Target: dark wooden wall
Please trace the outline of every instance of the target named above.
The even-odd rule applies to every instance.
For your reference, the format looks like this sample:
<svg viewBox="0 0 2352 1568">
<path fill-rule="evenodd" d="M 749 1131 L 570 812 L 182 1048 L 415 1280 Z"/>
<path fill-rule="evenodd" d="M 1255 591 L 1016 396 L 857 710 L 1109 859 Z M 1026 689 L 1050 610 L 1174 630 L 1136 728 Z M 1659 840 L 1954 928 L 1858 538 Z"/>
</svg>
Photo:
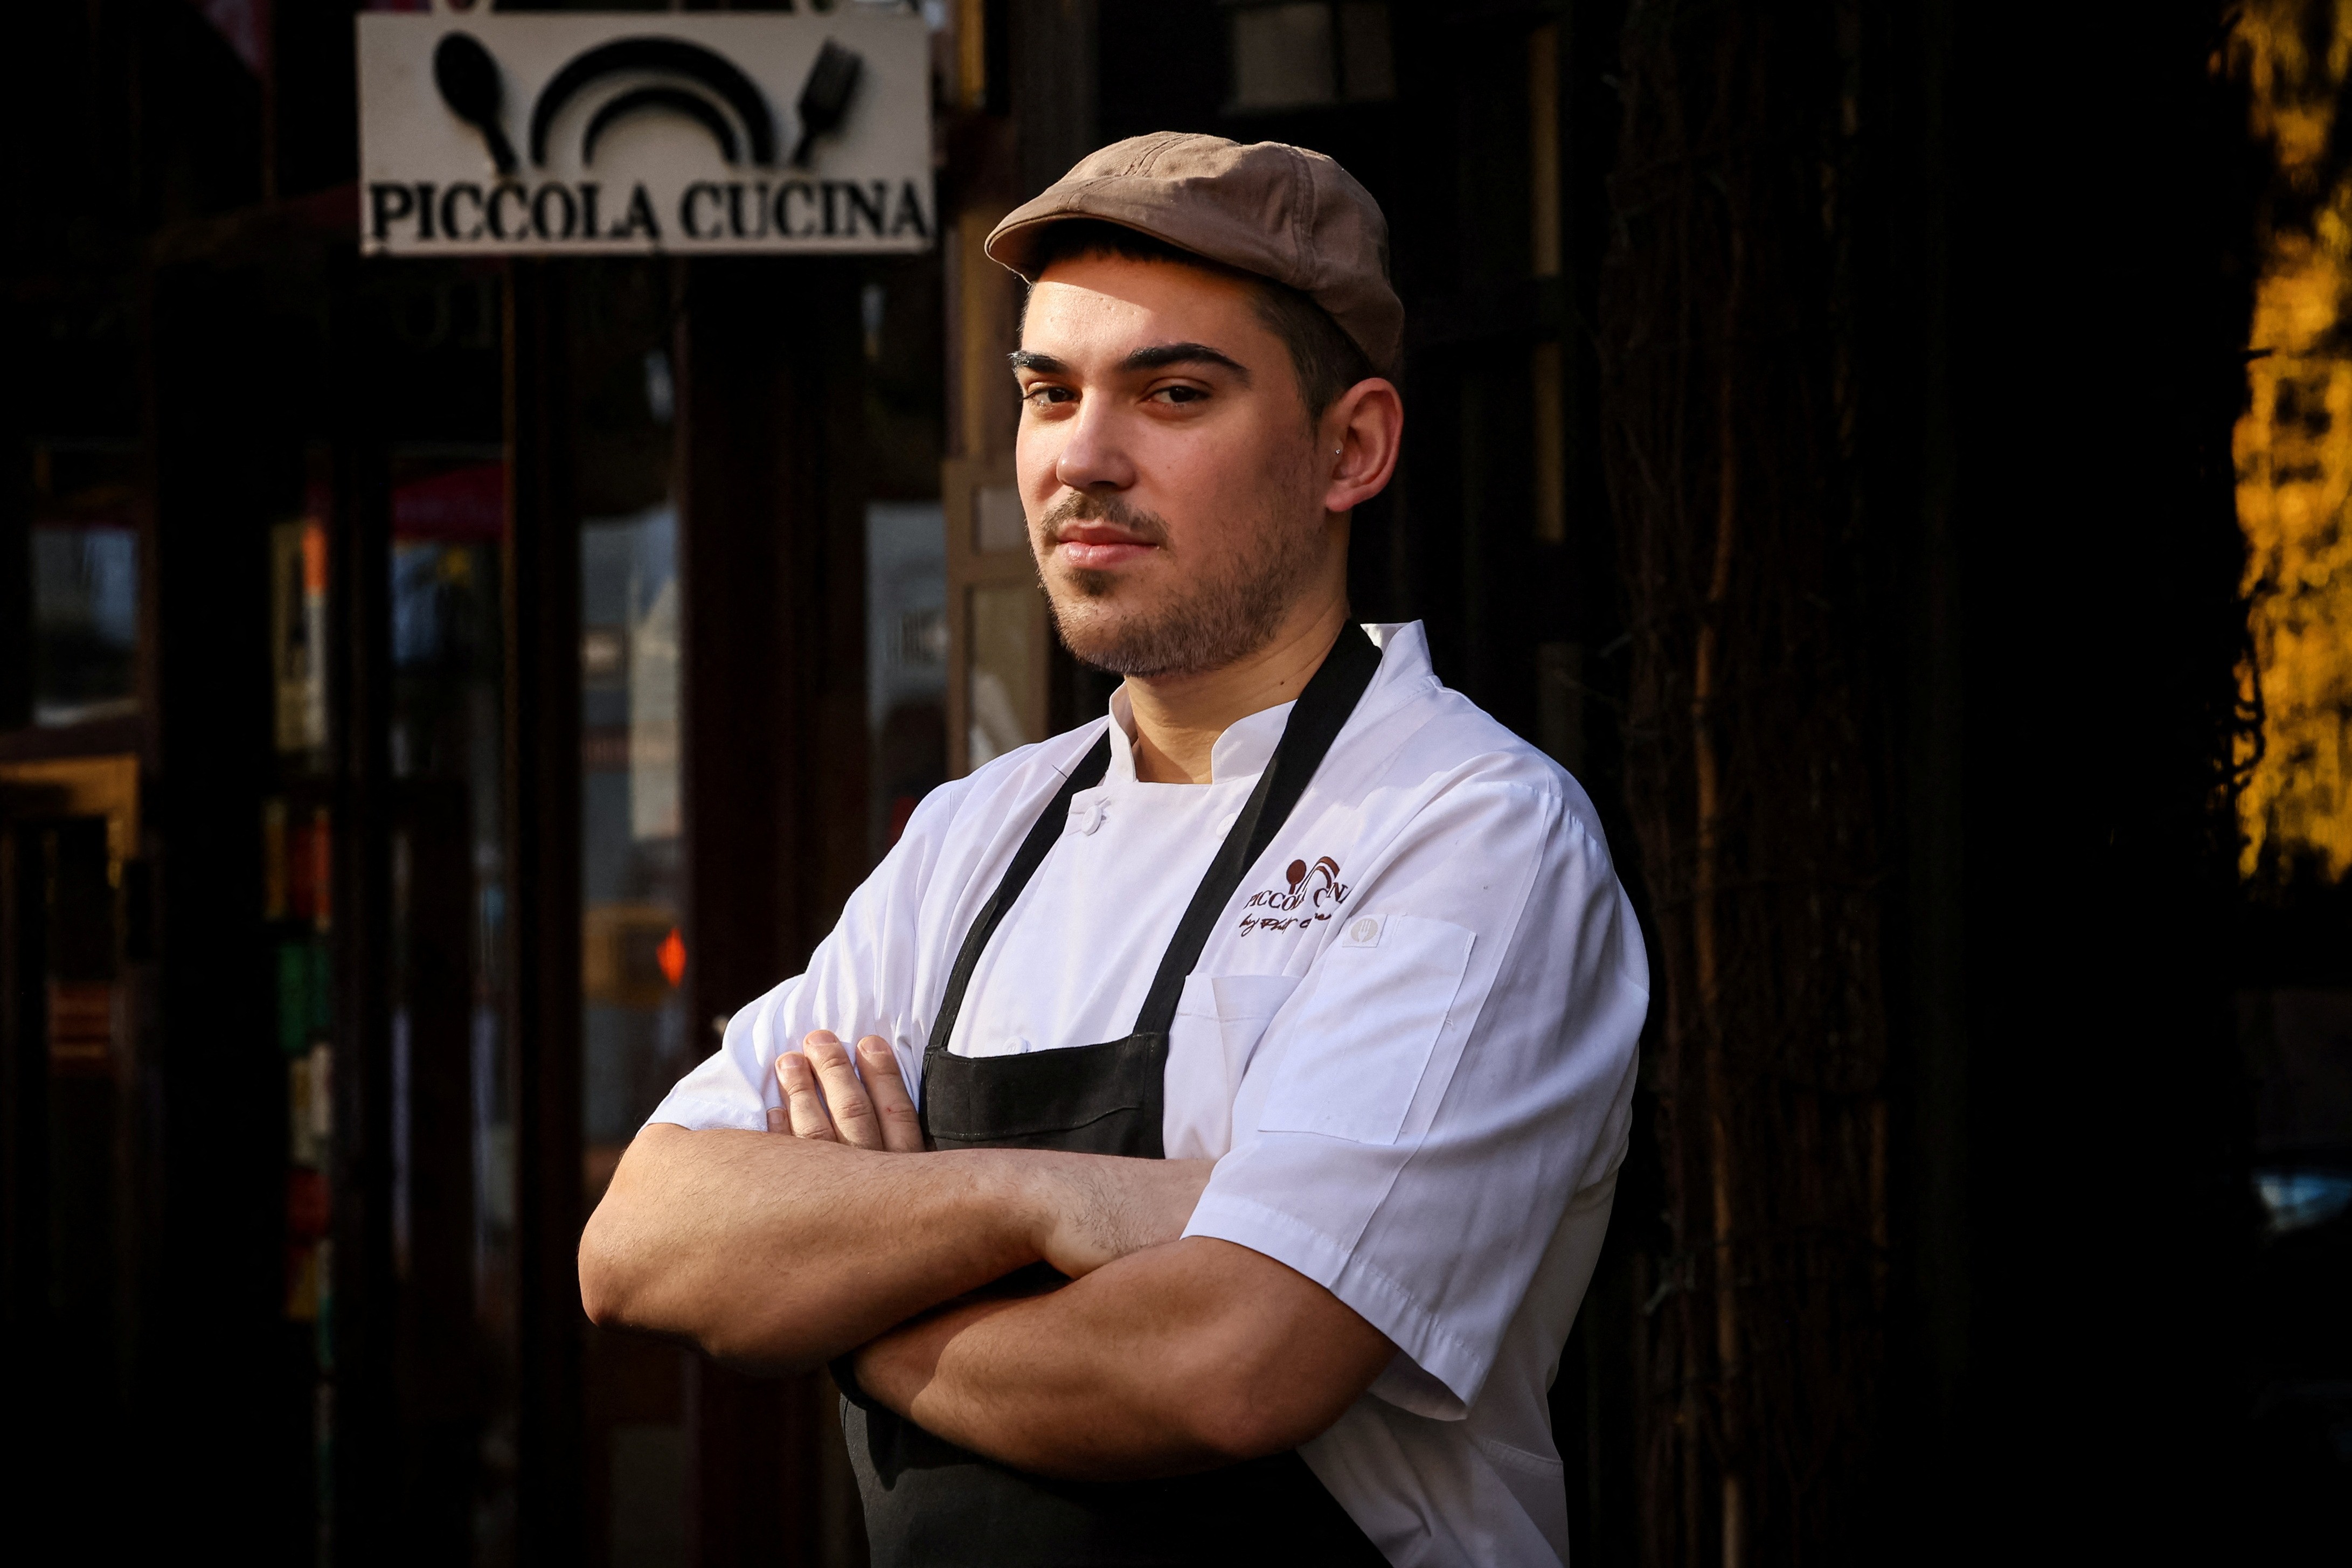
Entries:
<svg viewBox="0 0 2352 1568">
<path fill-rule="evenodd" d="M 1913 1082 L 1916 1426 L 1951 1445 L 1913 1474 L 1961 1553 L 2031 1531 L 2048 1554 L 2228 1555 L 2248 1529 L 2232 1458 L 2244 1415 L 2233 1387 L 2245 1349 L 2233 1307 L 2254 1231 L 2245 1166 L 2246 1107 L 2230 1009 L 2234 830 L 2226 785 L 2243 625 L 2231 457 L 2252 277 L 2242 101 L 2212 60 L 2227 21 L 2219 6 L 2176 3 L 2134 12 L 2069 6 L 2020 40 L 1966 7 L 1933 7 L 1888 31 L 1880 107 L 1893 134 L 1875 202 L 1919 267 L 1885 266 L 1864 298 L 1894 342 L 1880 364 L 1915 436 L 1881 454 L 1879 474 L 1910 547 L 1906 784 L 1916 833 L 1909 908 Z"/>
</svg>

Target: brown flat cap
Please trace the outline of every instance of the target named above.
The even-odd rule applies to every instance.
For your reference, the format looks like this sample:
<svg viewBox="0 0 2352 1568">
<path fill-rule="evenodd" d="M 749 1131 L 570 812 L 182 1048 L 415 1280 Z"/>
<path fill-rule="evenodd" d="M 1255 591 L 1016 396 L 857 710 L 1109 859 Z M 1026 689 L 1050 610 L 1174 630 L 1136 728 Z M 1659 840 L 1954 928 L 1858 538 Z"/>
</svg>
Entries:
<svg viewBox="0 0 2352 1568">
<path fill-rule="evenodd" d="M 986 255 L 1034 283 L 1030 261 L 1045 229 L 1056 222 L 1083 218 L 1118 224 L 1214 261 L 1298 289 L 1323 308 L 1384 374 L 1394 369 L 1402 334 L 1403 307 L 1387 278 L 1387 222 L 1371 195 L 1335 161 L 1321 153 L 1274 142 L 1242 144 L 1212 135 L 1161 132 L 1124 140 L 1088 155 L 1060 180 L 1003 218 L 985 241 Z"/>
</svg>

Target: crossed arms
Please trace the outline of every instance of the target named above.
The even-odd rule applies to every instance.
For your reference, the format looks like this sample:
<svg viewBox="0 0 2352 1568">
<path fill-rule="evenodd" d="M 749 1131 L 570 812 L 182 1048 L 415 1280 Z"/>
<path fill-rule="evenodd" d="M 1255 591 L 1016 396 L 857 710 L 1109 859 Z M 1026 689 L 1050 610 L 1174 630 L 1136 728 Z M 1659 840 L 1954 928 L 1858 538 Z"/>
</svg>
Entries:
<svg viewBox="0 0 2352 1568">
<path fill-rule="evenodd" d="M 1181 1234 L 1212 1164 L 1018 1150 L 924 1152 L 913 1106 L 887 1044 L 869 1036 L 856 1054 L 824 1031 L 776 1062 L 785 1107 L 770 1112 L 770 1133 L 649 1126 L 633 1142 L 583 1235 L 579 1262 L 583 1304 L 594 1322 L 682 1339 L 733 1364 L 778 1373 L 809 1367 L 854 1350 L 856 1378 L 869 1396 L 940 1436 L 1025 1470 L 1075 1479 L 1110 1479 L 1193 1471 L 1293 1447 L 1330 1426 L 1390 1361 L 1392 1343 L 1320 1285 L 1246 1247 Z M 1006 1274 L 1041 1260 L 1074 1280 L 1039 1297 L 973 1297 Z"/>
</svg>

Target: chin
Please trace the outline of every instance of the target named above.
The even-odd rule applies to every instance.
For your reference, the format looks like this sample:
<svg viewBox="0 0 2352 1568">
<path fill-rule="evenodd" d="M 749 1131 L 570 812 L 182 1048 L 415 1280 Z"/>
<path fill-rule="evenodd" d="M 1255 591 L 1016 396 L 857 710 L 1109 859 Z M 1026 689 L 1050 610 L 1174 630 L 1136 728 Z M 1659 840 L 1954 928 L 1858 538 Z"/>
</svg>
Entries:
<svg viewBox="0 0 2352 1568">
<path fill-rule="evenodd" d="M 1270 641 L 1286 614 L 1307 585 L 1308 574 L 1298 563 L 1272 557 L 1232 562 L 1230 570 L 1202 579 L 1063 568 L 1045 575 L 1047 596 L 1064 644 L 1076 658 L 1098 669 L 1142 679 L 1199 675 L 1245 658 Z"/>
<path fill-rule="evenodd" d="M 1136 595 L 1120 594 L 1106 573 L 1063 573 L 1049 586 L 1047 595 L 1055 626 L 1065 647 L 1082 663 L 1117 675 L 1159 673 L 1135 668 L 1139 653 L 1150 663 L 1150 649 L 1137 645 L 1155 642 L 1150 616 L 1132 604 L 1118 602 Z"/>
<path fill-rule="evenodd" d="M 1114 667 L 1104 659 L 1117 660 L 1120 648 L 1131 638 L 1135 616 L 1096 598 L 1058 594 L 1049 595 L 1053 619 L 1063 643 L 1076 658 L 1101 668 Z"/>
</svg>

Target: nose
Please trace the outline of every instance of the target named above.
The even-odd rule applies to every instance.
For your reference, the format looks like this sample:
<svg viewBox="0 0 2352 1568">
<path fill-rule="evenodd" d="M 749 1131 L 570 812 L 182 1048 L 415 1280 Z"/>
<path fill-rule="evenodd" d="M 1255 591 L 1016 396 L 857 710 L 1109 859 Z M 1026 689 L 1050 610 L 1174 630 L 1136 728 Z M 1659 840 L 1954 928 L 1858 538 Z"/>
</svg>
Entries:
<svg viewBox="0 0 2352 1568">
<path fill-rule="evenodd" d="M 1061 485 L 1074 491 L 1123 490 L 1135 483 L 1136 472 L 1113 411 L 1106 399 L 1089 398 L 1083 402 L 1076 417 L 1063 425 L 1066 437 L 1055 460 L 1055 477 Z"/>
</svg>

